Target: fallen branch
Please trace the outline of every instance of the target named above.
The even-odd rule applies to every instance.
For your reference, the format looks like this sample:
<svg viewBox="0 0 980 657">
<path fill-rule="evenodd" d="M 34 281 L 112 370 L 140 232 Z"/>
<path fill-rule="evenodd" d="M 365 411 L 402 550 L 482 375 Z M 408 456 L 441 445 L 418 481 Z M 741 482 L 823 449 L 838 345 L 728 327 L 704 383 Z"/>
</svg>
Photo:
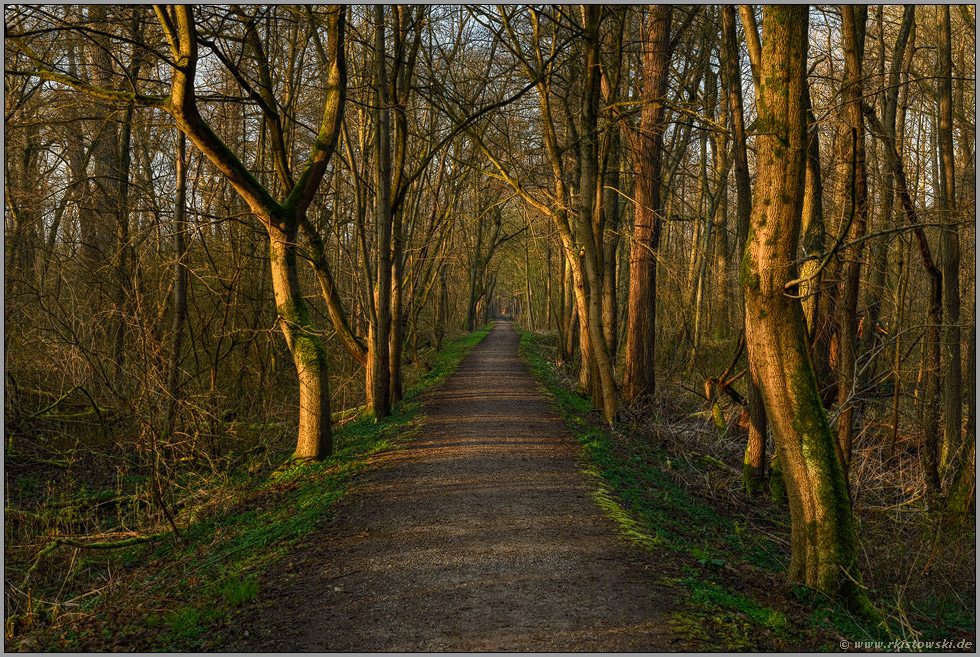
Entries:
<svg viewBox="0 0 980 657">
<path fill-rule="evenodd" d="M 156 534 L 130 537 L 119 541 L 104 542 L 93 542 L 89 543 L 66 537 L 59 537 L 40 550 L 34 562 L 25 574 L 21 588 L 25 590 L 30 577 L 37 568 L 43 558 L 51 554 L 59 547 L 65 545 L 76 548 L 104 550 L 119 549 L 129 547 L 146 542 L 157 540 L 169 534 L 170 531 Z"/>
</svg>

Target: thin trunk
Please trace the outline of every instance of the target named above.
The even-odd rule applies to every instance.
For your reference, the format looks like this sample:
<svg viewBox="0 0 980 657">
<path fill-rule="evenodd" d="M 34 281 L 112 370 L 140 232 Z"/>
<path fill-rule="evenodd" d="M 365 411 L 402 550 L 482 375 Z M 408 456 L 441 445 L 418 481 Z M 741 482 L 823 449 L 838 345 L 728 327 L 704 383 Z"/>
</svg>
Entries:
<svg viewBox="0 0 980 657">
<path fill-rule="evenodd" d="M 592 397 L 595 405 L 601 404 L 606 422 L 612 425 L 618 410 L 618 397 L 612 365 L 602 326 L 602 284 L 599 267 L 601 243 L 596 243 L 593 227 L 593 218 L 595 213 L 596 189 L 599 184 L 597 131 L 601 84 L 599 55 L 600 49 L 599 24 L 603 8 L 598 5 L 583 5 L 582 10 L 585 29 L 585 78 L 582 102 L 581 153 L 581 175 L 580 204 L 578 215 L 578 238 L 584 250 L 584 269 L 589 291 L 588 328 L 591 351 L 597 371 L 592 372 L 600 387 L 594 388 Z"/>
<path fill-rule="evenodd" d="M 180 370 L 187 315 L 187 292 L 188 272 L 186 260 L 187 247 L 185 237 L 188 227 L 185 216 L 187 167 L 186 158 L 186 136 L 179 131 L 177 135 L 176 172 L 176 180 L 174 214 L 175 274 L 173 297 L 174 314 L 172 328 L 173 340 L 168 368 L 168 403 L 167 424 L 169 431 L 173 432 L 177 406 L 181 398 L 181 385 Z"/>
<path fill-rule="evenodd" d="M 603 257 L 602 322 L 604 335 L 611 359 L 614 363 L 618 349 L 617 336 L 618 307 L 616 290 L 617 272 L 617 252 L 620 240 L 619 235 L 620 225 L 619 194 L 621 155 L 621 146 L 620 131 L 613 127 L 610 141 L 604 185 L 603 210 Z"/>
<path fill-rule="evenodd" d="M 940 332 L 942 324 L 942 273 L 933 260 L 930 247 L 924 231 L 920 224 L 909 191 L 902 160 L 895 144 L 895 139 L 887 133 L 869 105 L 862 105 L 870 126 L 876 137 L 883 142 L 895 175 L 896 189 L 907 220 L 917 241 L 921 259 L 929 280 L 929 290 L 926 333 L 923 349 L 921 375 L 924 380 L 924 389 L 921 402 L 923 435 L 922 459 L 930 505 L 935 504 L 941 492 L 941 484 L 938 469 L 940 390 Z"/>
<path fill-rule="evenodd" d="M 975 447 L 976 417 L 976 374 L 975 370 L 976 352 L 976 331 L 975 325 L 970 328 L 967 346 L 967 370 L 965 378 L 968 389 L 968 408 L 966 428 L 966 438 L 963 453 L 946 498 L 946 512 L 953 516 L 963 518 L 975 506 L 976 470 Z"/>
<path fill-rule="evenodd" d="M 741 261 L 747 242 L 752 205 L 752 201 L 747 156 L 747 137 L 744 122 L 741 70 L 735 24 L 735 8 L 731 5 L 721 7 L 726 54 L 725 63 L 731 83 L 728 90 L 728 103 L 733 125 L 734 173 L 736 192 L 736 251 Z M 766 457 L 767 421 L 766 412 L 756 380 L 756 374 L 750 366 L 746 381 L 749 418 L 749 428 L 744 459 L 742 483 L 745 490 L 751 494 L 761 491 L 764 483 Z M 751 19 L 750 43 L 758 42 L 754 18 Z"/>
<path fill-rule="evenodd" d="M 529 242 L 525 240 L 525 288 L 527 308 L 527 315 L 528 327 L 533 331 L 536 327 L 533 306 L 533 302 L 531 278 L 531 271 L 529 249 Z"/>
<path fill-rule="evenodd" d="M 803 205 L 803 252 L 808 258 L 800 267 L 801 278 L 807 279 L 800 285 L 800 294 L 803 298 L 803 306 L 808 328 L 809 351 L 822 401 L 825 407 L 831 406 L 837 398 L 837 380 L 830 361 L 833 314 L 831 306 L 834 297 L 825 293 L 822 288 L 823 273 L 820 269 L 821 259 L 824 255 L 826 234 L 822 199 L 823 193 L 820 158 L 819 125 L 814 117 L 810 96 L 808 84 L 804 94 L 807 111 L 808 139 L 805 187 Z"/>
<path fill-rule="evenodd" d="M 842 211 L 841 234 L 846 234 L 850 241 L 860 240 L 867 232 L 868 199 L 864 121 L 861 109 L 863 94 L 863 67 L 867 6 L 845 5 L 841 7 L 845 65 L 842 96 L 844 101 L 840 134 L 842 169 L 847 175 L 838 178 L 839 200 L 837 207 Z M 856 361 L 858 340 L 857 310 L 862 260 L 863 242 L 842 251 L 844 260 L 842 287 L 840 295 L 838 377 L 840 389 L 840 407 L 837 426 L 837 443 L 842 466 L 847 479 L 853 449 L 855 398 L 857 391 Z"/>
<path fill-rule="evenodd" d="M 375 181 L 376 185 L 375 208 L 377 262 L 375 296 L 377 318 L 373 333 L 373 361 L 371 371 L 373 387 L 373 413 L 378 420 L 390 415 L 390 357 L 392 273 L 391 245 L 392 239 L 391 184 L 391 131 L 386 66 L 384 5 L 376 5 L 374 49 L 376 69 L 375 73 L 376 127 L 374 139 L 375 158 Z"/>
<path fill-rule="evenodd" d="M 940 459 L 940 470 L 948 463 L 951 455 L 960 448 L 962 440 L 962 392 L 959 272 L 960 264 L 960 252 L 957 219 L 952 109 L 952 76 L 950 18 L 948 4 L 936 7 L 938 14 L 938 70 L 937 81 L 939 101 L 939 140 L 941 172 L 939 202 L 943 227 L 941 232 L 939 253 L 943 277 L 943 307 L 945 323 L 943 345 L 943 442 Z"/>
</svg>

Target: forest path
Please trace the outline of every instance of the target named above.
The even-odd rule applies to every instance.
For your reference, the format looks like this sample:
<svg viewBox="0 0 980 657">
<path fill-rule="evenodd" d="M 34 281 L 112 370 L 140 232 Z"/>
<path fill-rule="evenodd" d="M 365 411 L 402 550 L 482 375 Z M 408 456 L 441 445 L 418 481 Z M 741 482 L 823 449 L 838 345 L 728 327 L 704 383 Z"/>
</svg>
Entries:
<svg viewBox="0 0 980 657">
<path fill-rule="evenodd" d="M 334 517 L 302 551 L 285 558 L 282 572 L 269 573 L 260 590 L 261 607 L 235 625 L 250 634 L 236 649 L 256 651 L 665 651 L 672 636 L 666 620 L 675 594 L 661 582 L 653 557 L 628 544 L 590 498 L 590 487 L 577 459 L 578 447 L 517 356 L 518 334 L 509 323 L 499 321 L 489 335 L 465 358 L 454 375 L 426 401 L 424 426 L 408 445 L 384 455 L 372 469 L 359 477 Z"/>
</svg>

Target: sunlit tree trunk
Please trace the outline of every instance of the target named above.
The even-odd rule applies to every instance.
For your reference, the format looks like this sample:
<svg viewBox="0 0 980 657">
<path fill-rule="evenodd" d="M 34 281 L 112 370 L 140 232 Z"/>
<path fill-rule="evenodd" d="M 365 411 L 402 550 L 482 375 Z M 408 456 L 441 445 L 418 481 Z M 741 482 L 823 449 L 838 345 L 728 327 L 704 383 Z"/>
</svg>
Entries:
<svg viewBox="0 0 980 657">
<path fill-rule="evenodd" d="M 662 219 L 661 176 L 664 107 L 661 101 L 667 89 L 671 51 L 670 31 L 672 8 L 666 5 L 650 5 L 643 38 L 644 60 L 643 105 L 639 130 L 630 134 L 630 147 L 633 155 L 635 184 L 635 212 L 633 238 L 631 248 L 626 343 L 623 355 L 623 396 L 627 403 L 636 403 L 655 394 L 656 253 L 659 246 Z"/>
<path fill-rule="evenodd" d="M 390 341 L 392 318 L 391 296 L 392 290 L 392 262 L 391 251 L 392 229 L 391 194 L 391 133 L 385 45 L 385 9 L 383 5 L 375 5 L 375 34 L 374 39 L 375 71 L 376 129 L 374 139 L 375 159 L 375 209 L 377 265 L 374 294 L 376 311 L 376 320 L 373 332 L 371 379 L 373 385 L 372 410 L 377 420 L 390 415 Z"/>
<path fill-rule="evenodd" d="M 758 167 L 748 239 L 742 263 L 741 282 L 745 290 L 747 342 L 779 453 L 790 506 L 792 551 L 789 578 L 822 591 L 861 614 L 871 613 L 860 584 L 853 523 L 844 476 L 835 453 L 831 430 L 817 391 L 815 378 L 807 353 L 803 311 L 798 299 L 787 296 L 785 286 L 794 273 L 800 229 L 805 176 L 806 132 L 804 89 L 806 82 L 808 7 L 782 5 L 765 7 L 761 58 L 758 128 Z"/>
<path fill-rule="evenodd" d="M 736 222 L 737 252 L 740 258 L 746 246 L 752 203 L 747 154 L 747 136 L 744 124 L 741 71 L 735 25 L 735 8 L 728 4 L 721 8 L 726 53 L 725 62 L 731 82 L 728 89 L 728 103 L 733 125 L 734 177 L 736 192 Z M 748 436 L 744 455 L 742 483 L 745 490 L 750 494 L 761 492 L 765 479 L 767 421 L 765 409 L 756 381 L 757 375 L 750 361 L 749 370 L 746 378 L 749 421 Z M 750 45 L 758 39 L 754 19 L 745 28 Z M 753 72 L 758 67 L 759 61 L 754 61 Z"/>
<path fill-rule="evenodd" d="M 198 44 L 193 8 L 187 5 L 156 10 L 171 45 L 176 63 L 168 109 L 177 121 L 177 125 L 216 167 L 247 203 L 266 228 L 270 241 L 269 261 L 280 327 L 291 352 L 299 381 L 299 422 L 295 458 L 303 460 L 324 458 L 332 452 L 326 353 L 320 339 L 313 329 L 306 304 L 300 289 L 296 267 L 298 230 L 337 143 L 346 90 L 346 65 L 344 57 L 344 8 L 336 7 L 331 10 L 327 28 L 331 65 L 327 73 L 328 91 L 319 133 L 312 152 L 299 177 L 282 202 L 276 201 L 213 131 L 197 110 L 194 82 L 198 64 Z M 286 170 L 281 177 L 286 181 L 291 178 Z"/>
</svg>

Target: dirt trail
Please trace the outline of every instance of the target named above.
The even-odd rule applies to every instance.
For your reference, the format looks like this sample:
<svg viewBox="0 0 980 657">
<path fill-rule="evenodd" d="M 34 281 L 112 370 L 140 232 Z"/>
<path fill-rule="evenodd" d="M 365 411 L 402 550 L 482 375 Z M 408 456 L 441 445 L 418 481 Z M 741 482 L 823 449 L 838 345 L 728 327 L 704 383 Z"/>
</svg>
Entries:
<svg viewBox="0 0 980 657">
<path fill-rule="evenodd" d="M 237 627 L 250 635 L 237 649 L 261 651 L 669 651 L 671 634 L 665 619 L 674 594 L 660 582 L 655 562 L 617 536 L 612 522 L 603 517 L 589 496 L 589 487 L 576 459 L 577 447 L 517 356 L 518 335 L 509 323 L 501 322 L 464 360 L 457 371 L 426 403 L 423 429 L 408 446 L 388 454 L 357 480 L 348 501 L 308 548 L 288 558 L 281 573 L 271 573 L 260 589 L 263 606 Z"/>
</svg>

